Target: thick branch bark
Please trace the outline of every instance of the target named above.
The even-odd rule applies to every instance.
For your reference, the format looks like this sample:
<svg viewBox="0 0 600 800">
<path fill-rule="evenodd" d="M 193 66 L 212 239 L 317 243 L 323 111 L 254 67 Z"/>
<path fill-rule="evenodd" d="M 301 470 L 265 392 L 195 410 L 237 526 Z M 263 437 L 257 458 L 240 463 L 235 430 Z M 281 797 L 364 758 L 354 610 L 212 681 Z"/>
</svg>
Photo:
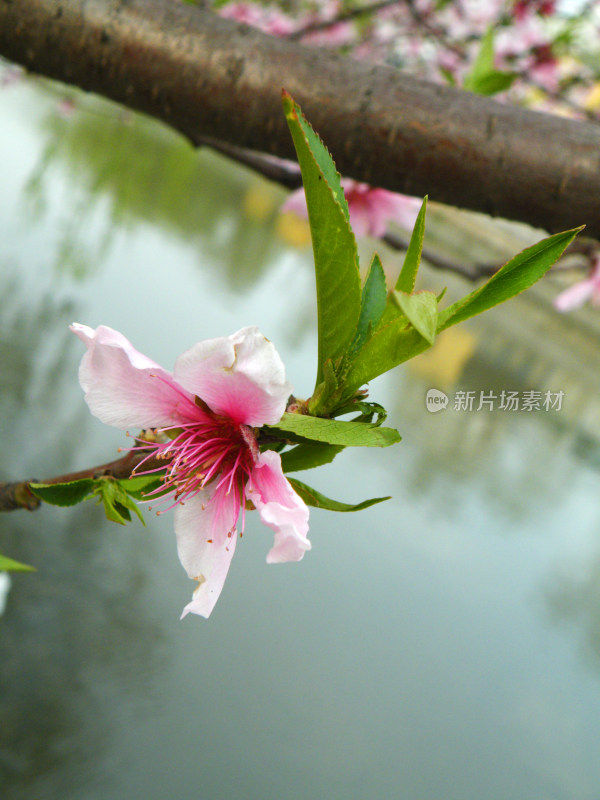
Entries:
<svg viewBox="0 0 600 800">
<path fill-rule="evenodd" d="M 291 158 L 294 153 L 281 108 L 280 89 L 284 86 L 297 100 L 330 149 L 342 174 L 380 186 L 418 196 L 427 193 L 435 200 L 528 223 L 554 231 L 586 223 L 588 235 L 600 238 L 600 127 L 498 104 L 493 100 L 411 78 L 394 69 L 377 67 L 273 37 L 175 0 L 0 0 L 0 54 L 36 72 L 93 91 L 164 120 L 197 143 L 208 137 L 242 147 Z"/>
</svg>

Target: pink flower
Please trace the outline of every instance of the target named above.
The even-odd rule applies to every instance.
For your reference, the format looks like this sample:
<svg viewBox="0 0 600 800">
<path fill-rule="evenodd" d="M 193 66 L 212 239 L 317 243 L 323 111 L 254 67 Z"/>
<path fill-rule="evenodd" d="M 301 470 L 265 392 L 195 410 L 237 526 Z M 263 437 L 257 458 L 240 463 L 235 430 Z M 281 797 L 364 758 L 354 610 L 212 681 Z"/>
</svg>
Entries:
<svg viewBox="0 0 600 800">
<path fill-rule="evenodd" d="M 221 16 L 238 21 L 261 30 L 274 36 L 287 36 L 296 30 L 296 22 L 276 8 L 264 8 L 251 4 L 240 2 L 228 4 L 218 11 Z"/>
<path fill-rule="evenodd" d="M 412 229 L 421 204 L 418 199 L 376 188 L 342 177 L 341 183 L 348 205 L 351 225 L 357 238 L 368 235 L 379 237 L 384 235 L 389 221 L 393 221 L 405 228 Z M 292 211 L 300 216 L 308 217 L 304 190 L 300 188 L 291 194 L 282 207 L 282 211 Z"/>
<path fill-rule="evenodd" d="M 553 302 L 556 309 L 562 312 L 568 312 L 580 307 L 589 299 L 594 306 L 600 306 L 600 254 L 593 259 L 593 265 L 587 278 L 571 286 L 558 295 Z"/>
<path fill-rule="evenodd" d="M 166 476 L 164 487 L 173 491 L 171 507 L 175 507 L 175 528 L 179 557 L 190 578 L 199 581 L 192 600 L 184 609 L 182 617 L 191 612 L 208 618 L 220 594 L 235 550 L 238 529 L 243 533 L 246 503 L 250 501 L 264 523 L 275 531 L 274 545 L 267 554 L 268 563 L 300 560 L 311 545 L 307 538 L 309 510 L 282 473 L 280 455 L 271 449 L 260 453 L 254 428 L 280 421 L 292 388 L 285 379 L 284 366 L 274 346 L 254 327 L 245 328 L 232 335 L 199 342 L 176 359 L 173 375 L 136 350 L 122 334 L 104 325 L 95 330 L 77 323 L 70 328 L 88 347 L 80 366 L 79 379 L 91 412 L 105 423 L 121 428 L 156 428 L 164 434 L 164 443 L 148 443 L 149 457 L 165 459 Z"/>
<path fill-rule="evenodd" d="M 535 14 L 542 16 L 550 16 L 554 14 L 556 9 L 556 5 L 555 0 L 517 0 L 514 5 L 513 9 L 513 13 L 516 19 L 520 20 L 526 18 L 530 15 Z"/>
</svg>

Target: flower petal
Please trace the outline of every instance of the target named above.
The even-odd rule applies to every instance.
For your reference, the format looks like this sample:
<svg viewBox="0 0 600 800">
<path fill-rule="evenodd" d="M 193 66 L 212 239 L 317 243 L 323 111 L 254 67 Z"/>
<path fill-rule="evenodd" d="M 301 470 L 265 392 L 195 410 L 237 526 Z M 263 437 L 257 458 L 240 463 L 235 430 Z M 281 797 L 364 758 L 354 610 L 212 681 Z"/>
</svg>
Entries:
<svg viewBox="0 0 600 800">
<path fill-rule="evenodd" d="M 185 502 L 178 505 L 175 511 L 175 528 L 179 558 L 189 577 L 200 583 L 193 593 L 193 600 L 183 609 L 182 618 L 189 613 L 195 613 L 208 618 L 221 593 L 236 546 L 237 534 L 233 529 L 239 513 L 239 502 L 235 501 L 234 492 L 214 500 L 210 487 Z"/>
<path fill-rule="evenodd" d="M 587 278 L 571 286 L 560 293 L 554 300 L 554 307 L 561 312 L 568 312 L 580 307 L 591 297 L 594 291 L 594 284 L 592 280 Z"/>
<path fill-rule="evenodd" d="M 75 323 L 69 327 L 86 345 L 88 349 L 82 359 L 79 371 L 79 379 L 91 412 L 103 422 L 121 428 L 145 428 L 166 426 L 185 418 L 186 406 L 194 406 L 193 399 L 175 383 L 170 373 L 136 350 L 122 334 L 106 326 L 99 326 L 95 331 L 87 326 Z"/>
<path fill-rule="evenodd" d="M 293 191 L 287 198 L 281 207 L 281 212 L 291 212 L 303 218 L 308 218 L 308 213 L 305 193 L 303 187 Z"/>
<path fill-rule="evenodd" d="M 388 221 L 393 221 L 405 229 L 412 230 L 421 206 L 421 199 L 377 188 L 370 191 L 369 196 L 372 215 L 377 219 L 372 224 L 372 234 L 379 236 L 384 234 Z"/>
<path fill-rule="evenodd" d="M 227 416 L 237 423 L 260 427 L 265 424 L 274 424 L 281 419 L 293 386 L 285 380 L 284 365 L 273 344 L 263 336 L 256 327 L 247 327 L 228 337 L 221 337 L 200 342 L 181 355 L 176 362 L 174 372 L 175 379 L 186 389 L 201 398 L 215 413 Z"/>
<path fill-rule="evenodd" d="M 267 556 L 267 563 L 275 563 L 300 560 L 312 546 L 307 538 L 309 510 L 305 503 L 296 493 L 284 475 L 281 466 L 281 459 L 278 453 L 270 450 L 260 454 L 247 487 L 246 496 L 254 504 L 263 522 L 275 531 L 274 544 Z"/>
</svg>

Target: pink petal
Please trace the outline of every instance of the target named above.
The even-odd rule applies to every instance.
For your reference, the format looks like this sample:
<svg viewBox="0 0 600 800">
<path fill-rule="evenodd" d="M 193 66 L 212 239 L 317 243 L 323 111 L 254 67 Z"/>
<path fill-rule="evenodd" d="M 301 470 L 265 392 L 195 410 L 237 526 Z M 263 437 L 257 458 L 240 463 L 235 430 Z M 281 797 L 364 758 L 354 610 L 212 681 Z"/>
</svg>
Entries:
<svg viewBox="0 0 600 800">
<path fill-rule="evenodd" d="M 402 227 L 410 230 L 412 229 L 421 206 L 422 201 L 418 198 L 392 192 L 382 189 L 372 189 L 369 195 L 374 213 L 377 215 L 378 224 L 387 227 L 388 221 L 393 221 Z"/>
<path fill-rule="evenodd" d="M 554 300 L 554 305 L 556 309 L 562 312 L 567 312 L 578 308 L 591 297 L 594 290 L 594 282 L 589 279 L 585 279 L 571 286 L 559 294 Z"/>
<path fill-rule="evenodd" d="M 282 212 L 292 212 L 303 218 L 308 218 L 308 213 L 304 188 L 299 188 L 291 193 L 281 207 Z"/>
<path fill-rule="evenodd" d="M 367 204 L 362 200 L 355 199 L 349 202 L 349 206 L 350 222 L 354 233 L 356 237 L 364 237 L 368 235 L 377 235 L 373 229 L 373 222 L 370 211 Z M 385 233 L 385 225 L 383 231 Z"/>
<path fill-rule="evenodd" d="M 235 531 L 228 537 L 240 509 L 232 492 L 229 496 L 230 503 L 211 503 L 211 492 L 209 487 L 175 508 L 175 528 L 179 558 L 189 577 L 200 583 L 193 593 L 193 600 L 183 609 L 182 618 L 189 613 L 209 617 L 221 593 L 235 549 L 237 538 Z"/>
<path fill-rule="evenodd" d="M 281 466 L 281 459 L 278 453 L 270 450 L 260 454 L 247 487 L 246 496 L 254 504 L 263 522 L 276 532 L 274 544 L 267 556 L 267 563 L 274 563 L 300 560 L 312 546 L 307 538 L 309 510 L 305 503 L 296 493 L 284 475 Z"/>
<path fill-rule="evenodd" d="M 291 384 L 285 380 L 285 372 L 283 363 L 273 344 L 262 335 L 256 327 L 247 327 L 228 337 L 222 337 L 199 342 L 179 357 L 176 362 L 174 372 L 175 379 L 189 391 L 201 398 L 215 413 L 227 416 L 237 423 L 260 427 L 265 424 L 274 424 L 280 420 L 292 389 Z"/>
<path fill-rule="evenodd" d="M 106 326 L 100 326 L 95 330 L 75 322 L 70 328 L 84 343 L 88 348 L 82 359 L 79 371 L 79 379 L 91 412 L 103 422 L 121 428 L 143 428 L 167 426 L 184 418 L 186 406 L 194 401 L 174 383 L 172 376 L 153 361 L 137 351 L 122 334 Z"/>
</svg>

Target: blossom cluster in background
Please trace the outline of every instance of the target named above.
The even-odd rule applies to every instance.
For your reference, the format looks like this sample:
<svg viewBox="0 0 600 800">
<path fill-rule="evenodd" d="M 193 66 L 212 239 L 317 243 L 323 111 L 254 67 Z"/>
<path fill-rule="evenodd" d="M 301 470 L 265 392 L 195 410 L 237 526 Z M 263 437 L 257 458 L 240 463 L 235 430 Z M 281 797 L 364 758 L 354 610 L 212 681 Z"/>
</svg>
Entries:
<svg viewBox="0 0 600 800">
<path fill-rule="evenodd" d="M 494 95 L 496 99 L 577 118 L 598 118 L 600 109 L 600 61 L 596 36 L 600 27 L 600 8 L 595 2 L 563 3 L 552 0 L 461 0 L 452 3 L 435 0 L 411 0 L 407 2 L 376 2 L 361 4 L 361 9 L 373 6 L 370 12 L 357 14 L 358 6 L 348 0 L 328 0 L 318 3 L 298 0 L 286 3 L 232 2 L 219 5 L 218 11 L 223 16 L 258 28 L 271 35 L 294 38 L 307 45 L 333 48 L 357 58 L 394 66 L 427 80 L 452 84 Z M 411 229 L 420 204 L 418 200 L 343 178 L 342 182 L 356 236 L 384 236 L 390 222 Z M 597 259 L 590 258 L 590 275 L 562 293 L 554 304 L 559 311 L 570 311 L 589 300 L 600 306 L 600 273 Z M 490 47 L 491 67 L 500 78 L 485 88 L 474 83 L 473 72 L 482 56 L 486 35 Z M 289 197 L 282 209 L 307 217 L 304 194 L 302 188 Z"/>
<path fill-rule="evenodd" d="M 372 4 L 374 11 L 357 14 L 357 5 L 346 0 L 327 0 L 320 3 L 305 2 L 285 3 L 285 11 L 278 3 L 234 2 L 219 5 L 220 15 L 258 28 L 272 35 L 295 38 L 305 44 L 336 48 L 357 58 L 399 67 L 419 77 L 439 82 L 453 82 L 460 86 L 477 58 L 482 37 L 491 28 L 495 33 L 495 69 L 514 73 L 515 79 L 505 94 L 511 101 L 580 116 L 587 114 L 600 72 L 594 61 L 593 45 L 600 19 L 600 12 L 595 3 L 581 3 L 577 15 L 573 16 L 574 5 L 566 6 L 554 0 L 464 0 L 442 3 L 437 0 L 413 0 L 409 2 L 376 2 L 361 4 L 361 10 Z"/>
</svg>

